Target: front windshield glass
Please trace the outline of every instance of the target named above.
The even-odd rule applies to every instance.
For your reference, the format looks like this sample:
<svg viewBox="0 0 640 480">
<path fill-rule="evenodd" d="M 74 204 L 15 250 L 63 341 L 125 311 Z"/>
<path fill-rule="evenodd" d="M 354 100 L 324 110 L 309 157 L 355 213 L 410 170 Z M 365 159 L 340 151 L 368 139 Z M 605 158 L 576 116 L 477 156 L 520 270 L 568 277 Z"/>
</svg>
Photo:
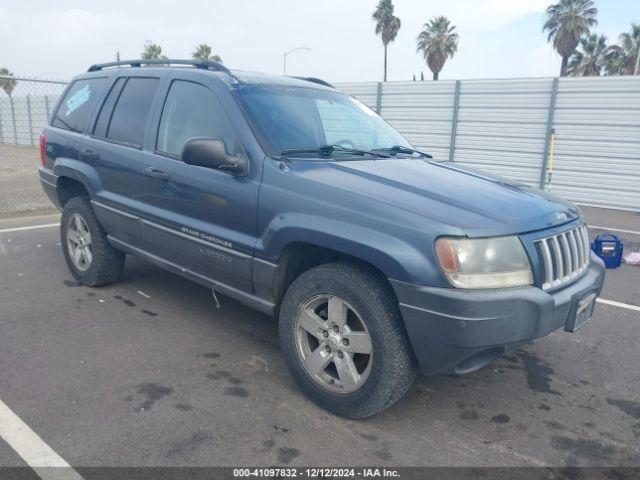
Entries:
<svg viewBox="0 0 640 480">
<path fill-rule="evenodd" d="M 372 110 L 361 102 L 338 92 L 296 87 L 252 86 L 240 86 L 237 91 L 239 98 L 262 132 L 277 151 L 299 148 L 314 148 L 326 145 L 337 145 L 353 149 L 366 150 L 390 148 L 397 145 L 410 147 L 409 143 L 396 131 Z"/>
</svg>

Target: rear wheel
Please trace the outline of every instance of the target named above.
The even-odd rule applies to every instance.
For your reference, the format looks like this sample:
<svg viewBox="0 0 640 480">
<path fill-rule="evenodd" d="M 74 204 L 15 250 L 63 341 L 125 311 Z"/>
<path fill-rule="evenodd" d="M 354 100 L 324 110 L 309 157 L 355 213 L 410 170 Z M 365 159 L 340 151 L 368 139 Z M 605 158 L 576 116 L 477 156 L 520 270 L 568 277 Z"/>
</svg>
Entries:
<svg viewBox="0 0 640 480">
<path fill-rule="evenodd" d="M 343 263 L 321 265 L 306 272 L 293 282 L 283 300 L 279 323 L 281 345 L 287 362 L 298 385 L 312 400 L 333 413 L 350 418 L 365 418 L 386 409 L 402 397 L 411 385 L 415 376 L 415 362 L 402 323 L 396 300 L 386 280 L 374 271 L 362 266 Z"/>
<path fill-rule="evenodd" d="M 108 243 L 105 232 L 99 224 L 87 197 L 82 196 L 72 198 L 65 204 L 61 222 L 61 242 L 66 262 L 76 280 L 82 284 L 89 286 L 99 286 L 114 282 L 119 276 L 124 265 L 125 254 L 115 249 Z"/>
</svg>

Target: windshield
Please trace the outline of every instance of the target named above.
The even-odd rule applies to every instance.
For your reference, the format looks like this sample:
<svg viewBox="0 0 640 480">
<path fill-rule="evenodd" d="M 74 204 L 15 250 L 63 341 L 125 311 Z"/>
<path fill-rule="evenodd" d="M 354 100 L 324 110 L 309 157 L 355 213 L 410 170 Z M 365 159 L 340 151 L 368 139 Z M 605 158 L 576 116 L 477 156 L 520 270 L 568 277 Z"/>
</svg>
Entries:
<svg viewBox="0 0 640 480">
<path fill-rule="evenodd" d="M 337 145 L 348 148 L 368 151 L 374 149 L 384 149 L 399 145 L 409 147 L 410 145 L 403 137 L 366 105 L 355 99 L 337 92 L 303 88 L 247 85 L 239 87 L 237 93 L 244 106 L 264 135 L 278 152 L 289 149 L 314 148 L 329 145 Z"/>
</svg>

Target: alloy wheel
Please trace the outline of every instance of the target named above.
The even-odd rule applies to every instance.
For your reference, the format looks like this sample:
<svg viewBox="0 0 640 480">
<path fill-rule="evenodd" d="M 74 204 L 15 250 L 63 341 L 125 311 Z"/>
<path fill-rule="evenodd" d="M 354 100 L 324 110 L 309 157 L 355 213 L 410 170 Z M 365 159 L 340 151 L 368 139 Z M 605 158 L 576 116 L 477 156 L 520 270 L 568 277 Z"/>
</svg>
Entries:
<svg viewBox="0 0 640 480">
<path fill-rule="evenodd" d="M 344 394 L 353 393 L 364 385 L 371 372 L 373 353 L 371 338 L 365 322 L 359 313 L 346 301 L 334 295 L 322 294 L 308 300 L 299 311 L 295 325 L 295 331 L 298 354 L 305 370 L 318 386 L 333 393 Z"/>
<path fill-rule="evenodd" d="M 66 229 L 66 236 L 68 252 L 71 260 L 73 264 L 79 271 L 84 272 L 90 268 L 93 260 L 93 254 L 91 234 L 88 226 L 85 220 L 78 213 L 74 213 L 69 218 Z"/>
</svg>

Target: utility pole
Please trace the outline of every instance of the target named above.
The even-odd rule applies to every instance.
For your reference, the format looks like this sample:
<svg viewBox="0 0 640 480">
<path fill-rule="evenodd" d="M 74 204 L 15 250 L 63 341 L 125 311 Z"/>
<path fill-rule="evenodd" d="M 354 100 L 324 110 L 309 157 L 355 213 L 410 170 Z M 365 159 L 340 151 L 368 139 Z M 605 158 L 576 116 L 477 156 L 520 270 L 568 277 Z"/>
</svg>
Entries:
<svg viewBox="0 0 640 480">
<path fill-rule="evenodd" d="M 305 47 L 297 47 L 293 49 L 283 53 L 283 75 L 286 75 L 286 64 L 287 56 L 292 53 L 299 50 L 304 50 L 311 51 L 311 48 Z"/>
</svg>

